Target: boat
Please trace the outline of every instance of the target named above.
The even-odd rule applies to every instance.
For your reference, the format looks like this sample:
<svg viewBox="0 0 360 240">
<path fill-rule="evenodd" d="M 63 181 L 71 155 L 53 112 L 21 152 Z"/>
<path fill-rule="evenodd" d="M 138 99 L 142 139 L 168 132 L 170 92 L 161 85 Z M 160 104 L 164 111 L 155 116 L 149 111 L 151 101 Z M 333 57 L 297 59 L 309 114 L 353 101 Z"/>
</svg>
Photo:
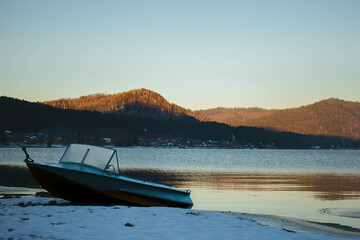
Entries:
<svg viewBox="0 0 360 240">
<path fill-rule="evenodd" d="M 193 203 L 190 197 L 190 190 L 179 189 L 169 185 L 136 179 L 120 175 L 117 151 L 114 149 L 82 144 L 71 144 L 66 149 L 63 155 L 58 163 L 39 163 L 32 160 L 27 152 L 25 146 L 23 149 L 27 157 L 24 161 L 37 182 L 46 190 L 55 196 L 73 202 L 83 204 L 116 204 L 132 206 L 163 206 L 172 207 L 191 208 Z"/>
</svg>

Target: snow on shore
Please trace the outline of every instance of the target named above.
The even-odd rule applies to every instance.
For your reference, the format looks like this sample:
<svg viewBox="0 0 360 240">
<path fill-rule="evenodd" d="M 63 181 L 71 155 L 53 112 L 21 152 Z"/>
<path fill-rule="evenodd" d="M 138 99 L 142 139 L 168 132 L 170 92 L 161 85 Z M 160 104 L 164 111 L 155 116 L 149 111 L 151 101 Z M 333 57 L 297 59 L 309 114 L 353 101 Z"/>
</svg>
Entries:
<svg viewBox="0 0 360 240">
<path fill-rule="evenodd" d="M 209 212 L 175 208 L 155 207 L 100 206 L 80 206 L 68 205 L 66 201 L 58 199 L 29 197 L 25 198 L 0 199 L 0 239 L 129 239 L 133 240 L 140 239 L 278 239 L 339 239 L 335 236 L 319 232 L 308 234 L 296 232 L 290 232 L 278 227 L 265 226 L 250 220 L 244 220 L 234 215 L 217 212 Z"/>
</svg>

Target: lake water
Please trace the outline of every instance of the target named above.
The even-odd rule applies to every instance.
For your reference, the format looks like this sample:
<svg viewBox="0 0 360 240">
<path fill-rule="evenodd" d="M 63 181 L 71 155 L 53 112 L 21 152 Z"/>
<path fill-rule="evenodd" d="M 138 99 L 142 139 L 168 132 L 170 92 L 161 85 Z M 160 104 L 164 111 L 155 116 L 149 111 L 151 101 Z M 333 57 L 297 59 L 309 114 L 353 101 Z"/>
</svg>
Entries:
<svg viewBox="0 0 360 240">
<path fill-rule="evenodd" d="M 277 215 L 300 218 L 315 221 L 335 223 L 352 227 L 360 228 L 360 150 L 255 150 L 227 149 L 176 149 L 136 148 L 117 148 L 121 173 L 127 176 L 169 184 L 192 191 L 191 196 L 194 202 L 194 209 Z M 42 162 L 58 162 L 64 152 L 65 148 L 29 148 L 28 152 L 35 161 Z M 24 153 L 18 148 L 0 148 L 0 164 L 7 164 L 23 166 Z"/>
</svg>

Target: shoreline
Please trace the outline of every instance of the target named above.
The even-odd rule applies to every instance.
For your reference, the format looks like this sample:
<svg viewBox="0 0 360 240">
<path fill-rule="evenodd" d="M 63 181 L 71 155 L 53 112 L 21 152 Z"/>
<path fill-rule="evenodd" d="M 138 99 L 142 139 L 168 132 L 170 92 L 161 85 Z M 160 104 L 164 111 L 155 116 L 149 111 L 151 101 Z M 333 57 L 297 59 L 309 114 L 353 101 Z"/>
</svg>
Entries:
<svg viewBox="0 0 360 240">
<path fill-rule="evenodd" d="M 39 188 L 41 188 L 42 187 L 38 184 L 29 171 L 26 166 L 8 165 L 0 165 L 0 186 L 15 187 Z"/>
<path fill-rule="evenodd" d="M 315 151 L 328 150 L 360 150 L 360 148 L 334 148 L 330 147 L 326 148 L 312 148 L 314 147 L 306 148 L 277 148 L 255 147 L 247 147 L 245 146 L 239 147 L 205 146 L 194 146 L 190 147 L 174 146 L 164 146 L 142 145 L 119 145 L 121 146 L 113 145 L 99 145 L 99 146 L 113 149 L 118 148 L 142 148 L 165 149 L 202 149 L 206 150 L 211 149 L 225 149 L 248 150 L 311 150 Z M 37 144 L 13 143 L 8 145 L 0 144 L 0 148 L 20 148 L 24 147 L 31 148 L 66 148 L 69 146 L 66 144 L 53 144 L 51 147 L 46 144 Z"/>
<path fill-rule="evenodd" d="M 272 226 L 279 227 L 283 229 L 295 232 L 299 232 L 308 233 L 308 231 L 317 231 L 329 233 L 343 236 L 360 237 L 360 228 L 355 228 L 348 226 L 343 225 L 329 222 L 322 222 L 306 220 L 298 218 L 289 217 L 272 215 L 260 214 L 238 213 L 229 213 L 237 216 L 242 219 L 254 220 L 262 224 Z"/>
</svg>

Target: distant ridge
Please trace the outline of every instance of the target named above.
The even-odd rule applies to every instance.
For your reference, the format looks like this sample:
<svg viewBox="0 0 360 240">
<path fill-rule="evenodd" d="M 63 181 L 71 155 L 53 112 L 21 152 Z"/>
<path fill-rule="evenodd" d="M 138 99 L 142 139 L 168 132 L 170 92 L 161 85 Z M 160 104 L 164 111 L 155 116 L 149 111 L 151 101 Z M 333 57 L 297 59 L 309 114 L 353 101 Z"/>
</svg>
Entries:
<svg viewBox="0 0 360 240">
<path fill-rule="evenodd" d="M 164 97 L 157 93 L 147 89 L 137 89 L 129 91 L 115 94 L 94 94 L 71 99 L 67 98 L 43 102 L 43 104 L 49 105 L 56 108 L 74 110 L 84 110 L 105 113 L 115 113 L 134 117 L 158 119 L 162 120 L 201 121 L 213 121 L 230 125 L 235 127 L 239 126 L 256 127 L 264 128 L 269 130 L 290 132 L 308 135 L 317 135 L 346 138 L 356 140 L 360 140 L 360 102 L 353 102 L 332 98 L 297 108 L 293 108 L 280 110 L 269 110 L 258 108 L 218 108 L 205 110 L 193 111 L 168 102 Z"/>
<path fill-rule="evenodd" d="M 103 113 L 119 113 L 124 115 L 145 118 L 149 118 L 171 120 L 195 120 L 195 118 L 203 121 L 203 117 L 198 114 L 174 104 L 169 103 L 164 97 L 157 93 L 147 89 L 138 89 L 115 94 L 94 94 L 73 99 L 67 98 L 43 102 L 43 104 L 49 105 L 53 107 L 64 109 L 80 110 L 95 111 Z"/>
<path fill-rule="evenodd" d="M 116 146 L 141 145 L 151 146 L 156 141 L 171 142 L 180 146 L 203 146 L 204 141 L 217 147 L 236 148 L 268 148 L 297 149 L 322 148 L 355 148 L 360 149 L 360 142 L 342 138 L 321 136 L 303 135 L 295 133 L 270 131 L 255 127 L 232 127 L 225 124 L 213 122 L 201 122 L 194 119 L 190 121 L 146 118 L 141 118 L 115 113 L 103 113 L 95 111 L 85 111 L 56 108 L 40 103 L 34 103 L 8 97 L 0 97 L 0 146 L 6 146 L 12 143 L 44 143 L 48 144 L 55 141 L 57 144 L 82 143 L 97 145 L 103 145 L 105 140 L 110 138 L 112 143 Z"/>
<path fill-rule="evenodd" d="M 213 111 L 205 110 L 201 111 L 200 113 L 213 120 L 220 122 L 229 124 L 233 126 L 248 126 L 265 128 L 270 130 L 291 132 L 305 134 L 329 136 L 333 136 L 357 140 L 360 140 L 360 102 L 356 102 L 346 101 L 334 98 L 329 98 L 331 99 L 324 100 L 308 105 L 297 108 L 293 108 L 281 110 L 266 110 L 258 109 L 258 114 L 264 116 L 252 117 L 248 115 L 230 118 L 226 116 L 234 116 L 240 109 L 226 109 L 226 114 L 220 111 L 220 116 L 216 115 L 216 119 L 211 113 Z"/>
<path fill-rule="evenodd" d="M 207 118 L 213 121 L 224 123 L 225 123 L 232 126 L 236 126 L 240 120 L 244 120 L 257 118 L 272 114 L 279 110 L 269 110 L 255 107 L 251 108 L 231 108 L 217 107 L 219 108 L 215 108 L 203 110 L 194 111 L 198 114 L 202 115 Z"/>
</svg>

